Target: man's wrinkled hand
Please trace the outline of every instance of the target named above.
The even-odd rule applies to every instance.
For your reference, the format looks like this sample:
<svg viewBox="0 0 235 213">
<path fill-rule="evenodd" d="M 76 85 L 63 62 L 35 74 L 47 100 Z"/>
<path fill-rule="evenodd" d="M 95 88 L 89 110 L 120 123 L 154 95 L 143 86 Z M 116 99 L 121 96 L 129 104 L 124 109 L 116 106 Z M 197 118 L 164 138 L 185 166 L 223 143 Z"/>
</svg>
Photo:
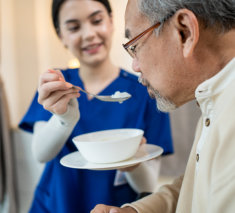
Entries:
<svg viewBox="0 0 235 213">
<path fill-rule="evenodd" d="M 130 207 L 120 208 L 112 206 L 102 205 L 104 204 L 100 204 L 96 205 L 94 209 L 90 212 L 93 213 L 137 213 L 137 211 Z"/>
</svg>

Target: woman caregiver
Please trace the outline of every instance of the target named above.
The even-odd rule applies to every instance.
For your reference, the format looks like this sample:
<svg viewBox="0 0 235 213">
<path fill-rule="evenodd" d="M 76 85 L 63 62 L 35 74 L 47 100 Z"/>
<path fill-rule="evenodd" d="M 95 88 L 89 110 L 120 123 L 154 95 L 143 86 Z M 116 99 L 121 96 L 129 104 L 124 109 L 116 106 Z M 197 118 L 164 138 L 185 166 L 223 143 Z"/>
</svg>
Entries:
<svg viewBox="0 0 235 213">
<path fill-rule="evenodd" d="M 164 154 L 168 154 L 173 152 L 168 114 L 157 112 L 154 101 L 150 99 L 145 88 L 137 82 L 137 77 L 113 65 L 109 56 L 111 46 L 113 30 L 113 20 L 111 8 L 108 0 L 53 0 L 52 11 L 53 23 L 57 34 L 63 44 L 73 55 L 79 59 L 81 65 L 79 69 L 49 70 L 42 74 L 40 78 L 38 90 L 29 108 L 19 126 L 26 131 L 33 132 L 32 151 L 39 162 L 47 162 L 39 183 L 36 189 L 30 212 L 35 213 L 49 212 L 58 213 L 88 213 L 98 202 L 116 206 L 135 200 L 139 192 L 150 191 L 143 186 L 135 184 L 134 176 L 147 171 L 157 169 L 154 163 L 139 166 L 132 171 L 127 173 L 129 184 L 122 172 L 116 170 L 106 171 L 81 170 L 66 168 L 60 164 L 60 159 L 64 156 L 77 150 L 72 142 L 72 138 L 78 135 L 95 131 L 122 128 L 139 128 L 144 130 L 144 135 L 148 143 L 159 145 L 164 148 Z M 71 84 L 78 86 L 94 94 L 107 95 L 113 94 L 118 91 L 131 93 L 132 98 L 120 104 L 103 102 L 88 96 L 74 88 Z"/>
</svg>

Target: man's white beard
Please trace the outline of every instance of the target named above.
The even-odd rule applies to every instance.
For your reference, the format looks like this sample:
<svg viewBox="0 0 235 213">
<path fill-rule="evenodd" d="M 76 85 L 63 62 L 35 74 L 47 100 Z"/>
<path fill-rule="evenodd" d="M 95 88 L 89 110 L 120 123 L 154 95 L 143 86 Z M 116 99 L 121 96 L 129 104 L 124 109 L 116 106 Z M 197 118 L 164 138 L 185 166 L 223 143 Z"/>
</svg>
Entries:
<svg viewBox="0 0 235 213">
<path fill-rule="evenodd" d="M 176 105 L 169 100 L 161 96 L 158 91 L 151 88 L 152 91 L 155 99 L 156 100 L 156 104 L 158 109 L 159 110 L 163 112 L 169 112 L 176 109 L 177 108 Z"/>
<path fill-rule="evenodd" d="M 141 78 L 141 76 L 140 75 L 138 81 L 148 88 L 153 93 L 149 94 L 149 95 L 156 100 L 157 109 L 163 112 L 169 112 L 177 108 L 176 105 L 166 98 L 160 95 L 160 93 L 155 89 L 151 86 L 147 80 Z"/>
</svg>

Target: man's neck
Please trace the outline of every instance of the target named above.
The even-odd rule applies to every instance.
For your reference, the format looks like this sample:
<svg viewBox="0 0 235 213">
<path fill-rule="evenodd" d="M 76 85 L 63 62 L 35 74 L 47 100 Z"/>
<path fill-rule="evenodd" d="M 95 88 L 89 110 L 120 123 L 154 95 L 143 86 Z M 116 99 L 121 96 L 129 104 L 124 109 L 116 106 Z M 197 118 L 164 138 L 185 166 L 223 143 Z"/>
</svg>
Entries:
<svg viewBox="0 0 235 213">
<path fill-rule="evenodd" d="M 210 32 L 204 32 L 201 37 L 201 44 L 199 44 L 199 50 L 197 54 L 198 55 L 197 60 L 198 58 L 199 70 L 200 68 L 201 66 L 203 70 L 200 70 L 201 71 L 200 76 L 202 77 L 201 81 L 204 81 L 210 78 L 222 70 L 235 56 L 235 30 L 232 30 L 226 33 L 217 35 Z"/>
</svg>

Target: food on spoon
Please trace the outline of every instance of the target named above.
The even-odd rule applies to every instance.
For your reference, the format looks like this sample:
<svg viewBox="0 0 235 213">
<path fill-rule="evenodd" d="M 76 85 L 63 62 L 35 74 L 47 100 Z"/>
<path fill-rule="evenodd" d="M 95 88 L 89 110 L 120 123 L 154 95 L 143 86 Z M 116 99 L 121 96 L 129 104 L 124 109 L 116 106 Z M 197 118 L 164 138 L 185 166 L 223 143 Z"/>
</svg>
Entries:
<svg viewBox="0 0 235 213">
<path fill-rule="evenodd" d="M 131 96 L 129 93 L 125 92 L 116 91 L 113 95 L 110 96 L 115 99 L 116 98 L 130 98 Z M 122 101 L 118 102 L 120 103 L 124 102 Z"/>
</svg>

